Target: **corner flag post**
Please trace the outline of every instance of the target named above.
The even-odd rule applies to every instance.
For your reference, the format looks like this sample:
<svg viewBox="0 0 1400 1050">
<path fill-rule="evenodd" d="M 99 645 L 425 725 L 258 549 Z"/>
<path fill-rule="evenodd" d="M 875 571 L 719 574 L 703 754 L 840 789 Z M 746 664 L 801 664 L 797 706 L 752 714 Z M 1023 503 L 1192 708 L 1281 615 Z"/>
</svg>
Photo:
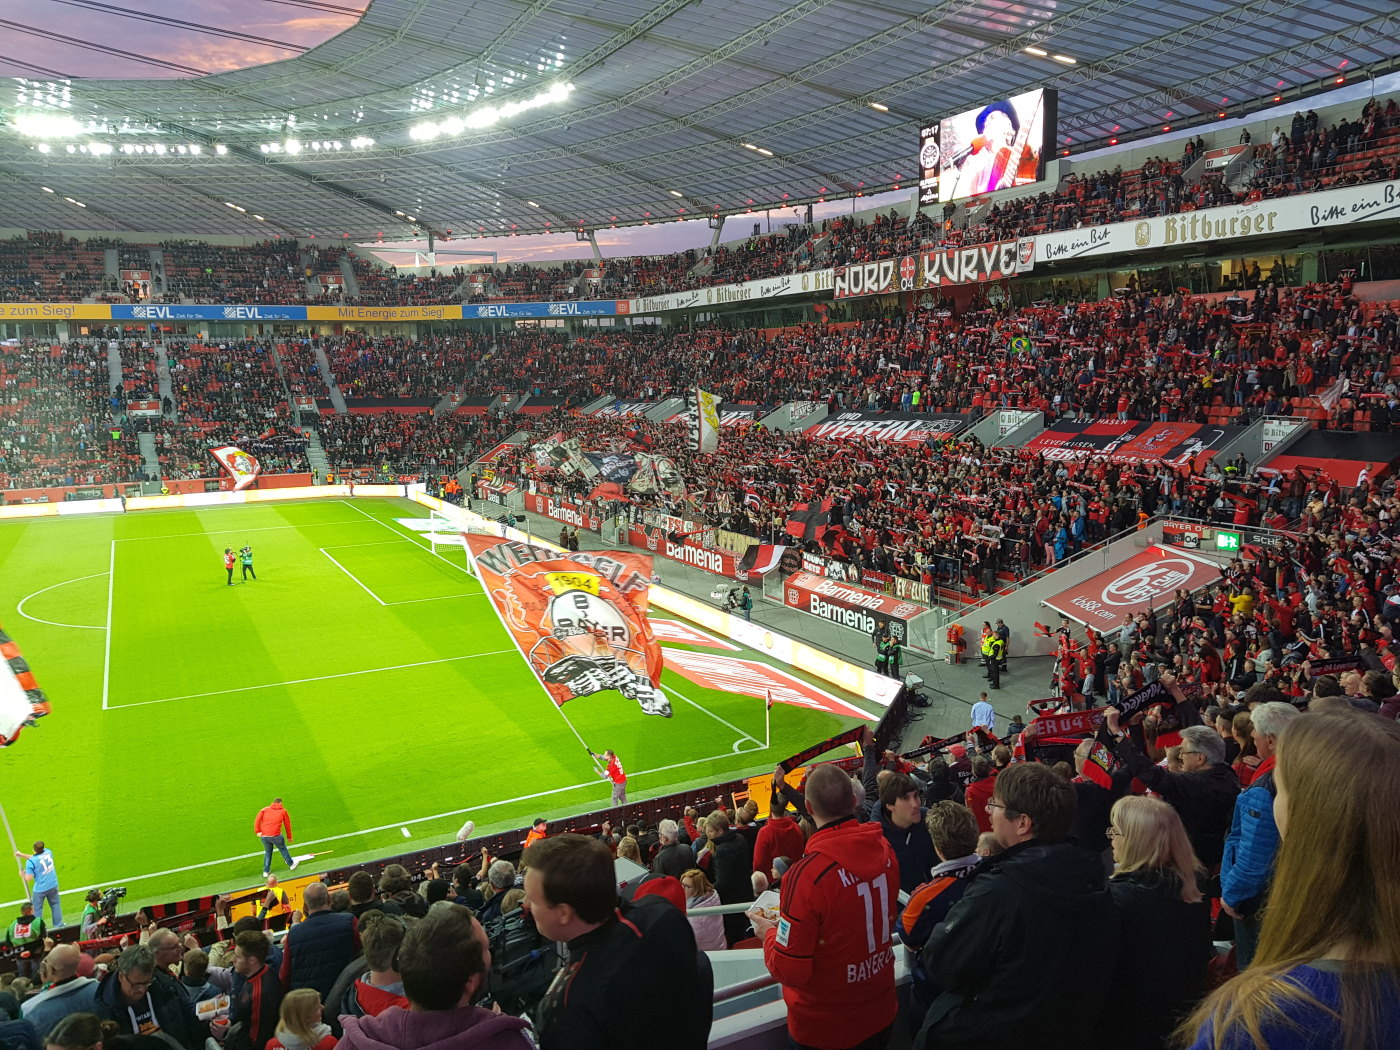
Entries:
<svg viewBox="0 0 1400 1050">
<path fill-rule="evenodd" d="M 765 738 L 764 745 L 765 751 L 771 747 L 771 712 L 774 702 L 772 690 L 770 687 L 766 693 L 765 718 Z"/>
</svg>

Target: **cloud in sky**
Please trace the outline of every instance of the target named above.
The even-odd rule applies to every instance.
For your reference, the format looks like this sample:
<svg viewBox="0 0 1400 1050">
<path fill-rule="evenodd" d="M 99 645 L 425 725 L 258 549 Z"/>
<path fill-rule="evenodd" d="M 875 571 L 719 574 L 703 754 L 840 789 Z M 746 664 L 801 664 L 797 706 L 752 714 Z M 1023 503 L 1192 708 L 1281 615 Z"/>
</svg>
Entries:
<svg viewBox="0 0 1400 1050">
<path fill-rule="evenodd" d="M 11 13 L 8 18 L 34 28 L 212 72 L 226 71 L 290 57 L 298 52 L 135 19 L 48 0 L 27 0 L 21 12 Z M 316 45 L 356 23 L 357 16 L 307 12 L 293 7 L 247 0 L 232 5 L 224 0 L 135 0 L 126 6 L 132 12 L 173 18 L 308 47 Z M 173 70 L 11 30 L 3 54 L 76 78 L 166 78 L 186 75 Z M 0 76 L 37 76 L 34 69 L 0 58 Z M 347 7 L 363 6 L 363 0 L 342 0 Z"/>
</svg>

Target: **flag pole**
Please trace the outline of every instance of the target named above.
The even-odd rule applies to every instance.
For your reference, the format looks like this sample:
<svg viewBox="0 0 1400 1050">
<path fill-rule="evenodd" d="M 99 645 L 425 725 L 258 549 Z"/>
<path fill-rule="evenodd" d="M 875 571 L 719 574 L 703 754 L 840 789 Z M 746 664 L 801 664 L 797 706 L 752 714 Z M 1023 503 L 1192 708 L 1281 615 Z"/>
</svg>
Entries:
<svg viewBox="0 0 1400 1050">
<path fill-rule="evenodd" d="M 767 692 L 765 708 L 765 736 L 764 747 L 765 751 L 771 748 L 771 713 L 773 702 L 771 688 Z"/>
<path fill-rule="evenodd" d="M 13 854 L 17 861 L 20 852 L 15 839 L 2 801 L 0 803 L 0 819 L 3 823 L 8 840 Z M 22 866 L 18 866 L 17 875 L 20 879 L 27 897 L 29 894 L 29 883 L 24 879 Z"/>
</svg>

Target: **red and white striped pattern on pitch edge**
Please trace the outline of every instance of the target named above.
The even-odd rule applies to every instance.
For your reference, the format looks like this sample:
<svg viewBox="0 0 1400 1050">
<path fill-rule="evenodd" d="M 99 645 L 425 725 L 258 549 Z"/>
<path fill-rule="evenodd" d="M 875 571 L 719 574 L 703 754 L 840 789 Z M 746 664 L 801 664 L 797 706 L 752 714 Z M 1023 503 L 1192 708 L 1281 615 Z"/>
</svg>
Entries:
<svg viewBox="0 0 1400 1050">
<path fill-rule="evenodd" d="M 655 636 L 663 643 L 672 643 L 698 646 L 731 651 L 739 651 L 740 647 L 680 621 L 653 617 L 649 617 Z"/>
<path fill-rule="evenodd" d="M 664 649 L 665 665 L 703 688 L 766 698 L 771 690 L 773 702 L 824 711 L 835 715 L 875 721 L 877 717 L 770 664 L 714 653 L 672 649 Z"/>
</svg>

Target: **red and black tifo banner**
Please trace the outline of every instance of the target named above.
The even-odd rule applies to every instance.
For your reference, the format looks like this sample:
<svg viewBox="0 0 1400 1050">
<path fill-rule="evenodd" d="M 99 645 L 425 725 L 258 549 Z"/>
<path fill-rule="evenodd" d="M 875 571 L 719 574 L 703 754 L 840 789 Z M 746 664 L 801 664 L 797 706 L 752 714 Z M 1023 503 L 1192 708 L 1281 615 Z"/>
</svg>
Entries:
<svg viewBox="0 0 1400 1050">
<path fill-rule="evenodd" d="M 915 617 L 927 611 L 924 607 L 892 597 L 874 593 L 852 585 L 806 573 L 797 573 L 787 578 L 783 586 L 784 602 L 787 606 L 872 637 L 878 629 L 886 631 L 902 644 L 908 639 L 907 624 Z"/>
<path fill-rule="evenodd" d="M 869 440 L 906 445 L 919 445 L 944 439 L 962 430 L 970 422 L 965 416 L 949 413 L 880 412 L 853 412 L 839 413 L 805 429 L 804 434 L 808 439 L 827 440 Z"/>
<path fill-rule="evenodd" d="M 1105 457 L 1122 464 L 1166 464 L 1179 467 L 1194 461 L 1199 468 L 1243 433 L 1245 428 L 1187 423 L 1152 423 L 1111 419 L 1086 421 L 1061 420 L 1031 439 L 1024 448 L 1028 453 L 1043 455 L 1048 460 L 1064 461 L 1093 457 Z"/>
<path fill-rule="evenodd" d="M 820 541 L 830 526 L 830 512 L 833 502 L 830 498 L 817 502 L 804 502 L 794 504 L 787 517 L 784 530 L 797 540 Z"/>
<path fill-rule="evenodd" d="M 571 502 L 559 499 L 555 497 L 536 493 L 528 493 L 524 495 L 524 506 L 527 511 L 545 516 L 557 521 L 596 533 L 601 533 L 603 520 L 596 512 Z"/>
<path fill-rule="evenodd" d="M 43 691 L 38 687 L 34 676 L 18 645 L 4 630 L 0 628 L 0 716 L 0 747 L 5 747 L 15 742 L 24 728 L 36 724 L 37 719 L 50 713 L 50 705 Z"/>
</svg>

